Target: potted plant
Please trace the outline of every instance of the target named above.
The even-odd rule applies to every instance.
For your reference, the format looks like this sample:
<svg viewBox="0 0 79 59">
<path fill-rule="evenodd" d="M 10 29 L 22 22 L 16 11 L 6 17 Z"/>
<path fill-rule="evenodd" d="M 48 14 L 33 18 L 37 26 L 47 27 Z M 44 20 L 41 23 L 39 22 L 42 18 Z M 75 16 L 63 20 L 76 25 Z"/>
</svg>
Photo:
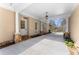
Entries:
<svg viewBox="0 0 79 59">
<path fill-rule="evenodd" d="M 67 40 L 68 39 L 70 39 L 70 33 L 69 32 L 65 32 L 63 36 L 63 38 Z"/>
</svg>

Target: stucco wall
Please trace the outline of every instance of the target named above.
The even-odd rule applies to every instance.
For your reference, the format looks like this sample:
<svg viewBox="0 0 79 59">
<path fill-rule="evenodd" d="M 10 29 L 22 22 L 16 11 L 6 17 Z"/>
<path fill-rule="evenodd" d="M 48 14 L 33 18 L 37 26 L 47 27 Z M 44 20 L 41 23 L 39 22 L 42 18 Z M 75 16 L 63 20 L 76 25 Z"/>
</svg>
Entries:
<svg viewBox="0 0 79 59">
<path fill-rule="evenodd" d="M 27 29 L 28 24 L 27 23 L 28 19 L 24 19 L 25 16 L 21 16 L 21 14 L 19 18 L 21 19 L 19 19 L 20 21 L 20 27 L 19 25 L 20 29 L 20 34 L 23 35 L 29 35 L 27 34 L 28 28 Z M 25 29 L 21 29 L 21 20 L 25 21 Z"/>
<path fill-rule="evenodd" d="M 36 20 L 31 17 L 29 17 L 29 35 L 35 35 L 40 33 L 40 22 L 37 20 Z M 37 22 L 37 30 L 35 30 L 35 22 Z"/>
<path fill-rule="evenodd" d="M 0 7 L 0 43 L 5 41 L 12 40 L 13 40 L 13 36 L 15 31 L 14 29 L 15 25 L 15 13 L 6 9 Z"/>
<path fill-rule="evenodd" d="M 49 25 L 49 24 L 47 22 L 47 32 L 49 32 L 49 28 L 50 30 Z"/>
<path fill-rule="evenodd" d="M 79 43 L 79 5 L 74 11 L 71 16 L 69 20 L 69 29 L 71 36 L 71 37 L 74 41 Z"/>
<path fill-rule="evenodd" d="M 43 32 L 47 33 L 49 30 L 49 24 L 47 23 L 41 22 L 41 32 Z"/>
<path fill-rule="evenodd" d="M 31 35 L 29 36 L 40 34 L 40 32 L 42 32 L 47 33 L 49 30 L 49 24 L 46 23 L 33 18 L 29 16 L 29 18 L 28 16 L 26 20 L 25 18 L 27 25 L 25 27 L 27 28 L 25 29 L 21 29 L 20 27 L 20 31 L 21 35 Z M 26 17 L 21 15 L 20 17 L 20 21 L 25 19 L 22 18 Z M 37 30 L 35 30 L 35 23 L 37 23 Z"/>
</svg>

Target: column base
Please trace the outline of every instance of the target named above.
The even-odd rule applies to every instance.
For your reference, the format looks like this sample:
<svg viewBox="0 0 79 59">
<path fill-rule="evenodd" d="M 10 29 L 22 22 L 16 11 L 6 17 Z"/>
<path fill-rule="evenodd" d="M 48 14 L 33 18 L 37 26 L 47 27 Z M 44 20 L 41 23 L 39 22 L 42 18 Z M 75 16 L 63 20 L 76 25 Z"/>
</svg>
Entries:
<svg viewBox="0 0 79 59">
<path fill-rule="evenodd" d="M 15 43 L 17 43 L 21 41 L 22 39 L 21 35 L 19 34 L 15 34 Z"/>
</svg>

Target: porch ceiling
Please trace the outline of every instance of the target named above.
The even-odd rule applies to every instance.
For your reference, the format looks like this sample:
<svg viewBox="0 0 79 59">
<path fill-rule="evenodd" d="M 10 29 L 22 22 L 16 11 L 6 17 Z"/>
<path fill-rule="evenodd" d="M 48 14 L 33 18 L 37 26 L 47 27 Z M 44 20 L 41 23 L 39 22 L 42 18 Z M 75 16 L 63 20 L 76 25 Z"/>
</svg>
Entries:
<svg viewBox="0 0 79 59">
<path fill-rule="evenodd" d="M 14 7 L 16 11 L 20 11 L 20 13 L 24 15 L 28 15 L 38 18 L 44 18 L 45 16 L 45 12 L 48 12 L 49 17 L 58 16 L 64 16 L 62 15 L 68 16 L 71 12 L 72 14 L 72 12 L 77 4 L 71 3 L 27 3 L 29 4 L 25 3 L 12 3 L 12 7 Z"/>
</svg>

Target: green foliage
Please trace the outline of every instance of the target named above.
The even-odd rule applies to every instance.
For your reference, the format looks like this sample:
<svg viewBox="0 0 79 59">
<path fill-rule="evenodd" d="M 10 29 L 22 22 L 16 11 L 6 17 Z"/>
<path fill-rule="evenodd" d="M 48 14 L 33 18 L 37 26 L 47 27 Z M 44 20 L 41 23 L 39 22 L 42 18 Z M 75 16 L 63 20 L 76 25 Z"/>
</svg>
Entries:
<svg viewBox="0 0 79 59">
<path fill-rule="evenodd" d="M 68 44 L 68 41 L 65 41 L 65 44 Z"/>
<path fill-rule="evenodd" d="M 73 48 L 74 46 L 74 41 L 70 39 L 67 39 L 64 41 L 67 46 Z"/>
</svg>

